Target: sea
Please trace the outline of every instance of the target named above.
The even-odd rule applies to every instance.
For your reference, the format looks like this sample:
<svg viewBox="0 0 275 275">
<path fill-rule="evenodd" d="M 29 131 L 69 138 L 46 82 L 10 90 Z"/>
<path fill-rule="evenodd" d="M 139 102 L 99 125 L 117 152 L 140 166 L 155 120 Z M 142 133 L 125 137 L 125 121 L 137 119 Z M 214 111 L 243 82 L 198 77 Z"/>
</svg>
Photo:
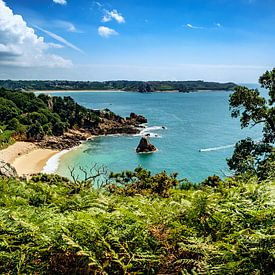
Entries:
<svg viewBox="0 0 275 275">
<path fill-rule="evenodd" d="M 229 97 L 232 92 L 224 91 L 201 91 L 189 93 L 167 92 L 141 93 L 116 91 L 112 92 L 92 91 L 74 92 L 55 92 L 50 95 L 59 96 L 70 96 L 78 103 L 88 108 L 97 109 L 108 109 L 124 117 L 128 116 L 132 112 L 145 116 L 149 120 L 140 135 L 119 135 L 95 137 L 68 151 L 64 151 L 50 159 L 44 168 L 44 172 L 55 173 L 63 176 L 70 177 L 70 169 L 75 169 L 74 174 L 83 177 L 80 167 L 88 170 L 95 165 L 103 165 L 108 171 L 119 172 L 126 170 L 132 170 L 140 166 L 149 170 L 153 173 L 164 171 L 170 173 L 177 172 L 180 178 L 185 178 L 194 182 L 200 182 L 210 175 L 218 175 L 222 177 L 230 176 L 231 172 L 228 168 L 226 159 L 232 155 L 235 143 L 248 136 L 257 141 L 261 138 L 261 127 L 241 129 L 239 120 L 231 117 L 229 107 Z M 137 154 L 135 151 L 141 136 L 150 133 L 150 142 L 158 148 L 157 152 L 149 154 Z M 261 89 L 262 94 L 267 92 Z M 245 85 L 251 87 L 256 85 Z"/>
</svg>

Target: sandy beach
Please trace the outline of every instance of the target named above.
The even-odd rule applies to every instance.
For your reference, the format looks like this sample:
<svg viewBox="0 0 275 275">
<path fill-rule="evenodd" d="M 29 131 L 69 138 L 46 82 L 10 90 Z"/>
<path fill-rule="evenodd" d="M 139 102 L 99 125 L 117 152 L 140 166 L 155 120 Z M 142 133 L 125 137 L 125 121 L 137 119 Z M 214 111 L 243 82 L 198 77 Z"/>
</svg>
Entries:
<svg viewBox="0 0 275 275">
<path fill-rule="evenodd" d="M 94 93 L 121 93 L 128 92 L 137 93 L 137 91 L 132 91 L 114 90 L 43 90 L 39 91 L 35 90 L 30 92 L 39 93 L 53 94 L 58 93 Z M 154 91 L 154 93 L 177 93 L 180 91 L 176 90 L 168 90 L 164 91 Z"/>
<path fill-rule="evenodd" d="M 58 150 L 44 149 L 40 148 L 34 144 L 29 142 L 16 142 L 16 143 L 3 150 L 0 151 L 0 159 L 13 165 L 17 171 L 19 176 L 32 174 L 41 172 L 49 159 L 54 155 L 58 153 Z"/>
<path fill-rule="evenodd" d="M 126 91 L 118 90 L 41 90 L 37 91 L 39 90 L 34 90 L 30 92 L 39 93 L 50 93 L 48 94 L 55 93 L 89 93 L 93 92 L 98 93 L 122 93 Z"/>
</svg>

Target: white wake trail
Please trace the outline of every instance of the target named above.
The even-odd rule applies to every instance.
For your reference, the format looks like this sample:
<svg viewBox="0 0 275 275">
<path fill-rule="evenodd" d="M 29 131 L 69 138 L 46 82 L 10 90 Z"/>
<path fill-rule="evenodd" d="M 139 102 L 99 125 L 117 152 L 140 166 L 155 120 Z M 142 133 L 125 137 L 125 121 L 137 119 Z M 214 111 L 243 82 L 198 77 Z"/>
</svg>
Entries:
<svg viewBox="0 0 275 275">
<path fill-rule="evenodd" d="M 232 145 L 221 146 L 217 147 L 202 149 L 198 150 L 201 152 L 205 152 L 216 151 L 230 148 L 234 148 L 232 147 L 236 146 L 232 144 Z"/>
</svg>

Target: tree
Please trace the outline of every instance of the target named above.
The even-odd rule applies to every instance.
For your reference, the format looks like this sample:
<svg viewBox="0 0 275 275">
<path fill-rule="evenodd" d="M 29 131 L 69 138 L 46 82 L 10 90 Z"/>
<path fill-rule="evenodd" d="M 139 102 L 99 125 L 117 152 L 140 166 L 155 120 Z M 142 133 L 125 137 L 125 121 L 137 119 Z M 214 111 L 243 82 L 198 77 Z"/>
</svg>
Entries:
<svg viewBox="0 0 275 275">
<path fill-rule="evenodd" d="M 12 118 L 12 119 L 8 121 L 6 129 L 9 130 L 14 130 L 12 131 L 18 132 L 20 130 L 21 126 L 21 125 L 17 118 Z"/>
<path fill-rule="evenodd" d="M 263 171 L 262 167 L 268 167 L 268 169 L 275 170 L 274 154 L 275 130 L 275 67 L 272 71 L 268 71 L 261 76 L 259 80 L 261 87 L 268 90 L 268 98 L 263 97 L 257 89 L 251 89 L 241 86 L 236 87 L 234 92 L 230 97 L 230 104 L 231 116 L 234 118 L 240 117 L 241 127 L 244 128 L 249 126 L 253 127 L 259 124 L 263 126 L 263 137 L 261 141 L 254 141 L 249 138 L 241 141 L 236 144 L 234 153 L 231 159 L 228 159 L 228 164 L 230 169 L 235 171 L 238 174 L 246 172 L 255 173 L 260 177 L 264 178 L 270 175 L 269 171 Z"/>
<path fill-rule="evenodd" d="M 5 122 L 13 118 L 18 116 L 21 112 L 20 111 L 14 103 L 10 100 L 4 98 L 0 98 L 0 120 L 1 122 Z"/>
<path fill-rule="evenodd" d="M 63 135 L 66 129 L 67 129 L 66 124 L 67 123 L 63 123 L 60 119 L 59 121 L 55 121 L 57 122 L 52 126 L 52 131 L 53 135 L 58 136 L 59 136 Z"/>
<path fill-rule="evenodd" d="M 34 124 L 30 125 L 27 131 L 27 138 L 31 140 L 39 140 L 43 139 L 43 138 L 45 134 L 43 128 L 39 122 L 35 122 Z"/>
</svg>

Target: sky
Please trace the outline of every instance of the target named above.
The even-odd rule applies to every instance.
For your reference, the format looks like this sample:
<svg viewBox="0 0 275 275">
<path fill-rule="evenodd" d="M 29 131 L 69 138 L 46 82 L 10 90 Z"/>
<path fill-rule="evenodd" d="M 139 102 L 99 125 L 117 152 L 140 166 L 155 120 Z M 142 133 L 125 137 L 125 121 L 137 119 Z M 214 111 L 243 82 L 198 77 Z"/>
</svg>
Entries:
<svg viewBox="0 0 275 275">
<path fill-rule="evenodd" d="M 263 72 L 275 67 L 275 0 L 97 0 L 0 0 L 0 79 L 54 79 L 102 81 L 109 80 L 195 80 L 246 83 L 256 83 Z"/>
</svg>

